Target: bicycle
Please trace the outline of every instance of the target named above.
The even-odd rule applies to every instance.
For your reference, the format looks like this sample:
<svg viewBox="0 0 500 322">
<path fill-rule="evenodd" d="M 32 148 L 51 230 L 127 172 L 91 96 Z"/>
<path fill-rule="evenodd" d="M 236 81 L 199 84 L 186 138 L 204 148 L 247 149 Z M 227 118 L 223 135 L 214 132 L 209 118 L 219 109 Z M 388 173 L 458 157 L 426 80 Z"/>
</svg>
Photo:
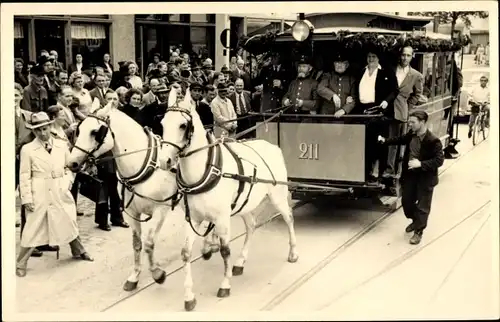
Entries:
<svg viewBox="0 0 500 322">
<path fill-rule="evenodd" d="M 473 125 L 472 130 L 472 141 L 474 146 L 478 144 L 479 142 L 479 135 L 481 131 L 483 139 L 484 140 L 486 140 L 489 135 L 489 111 L 485 111 L 484 108 L 487 104 L 488 103 L 482 103 L 478 105 L 480 108 Z"/>
</svg>

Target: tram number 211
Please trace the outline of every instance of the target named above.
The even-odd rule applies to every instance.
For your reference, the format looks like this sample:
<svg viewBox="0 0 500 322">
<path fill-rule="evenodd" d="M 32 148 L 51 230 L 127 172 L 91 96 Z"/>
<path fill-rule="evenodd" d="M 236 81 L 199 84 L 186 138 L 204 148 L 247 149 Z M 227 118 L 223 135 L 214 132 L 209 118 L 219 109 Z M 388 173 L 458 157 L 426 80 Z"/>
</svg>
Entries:
<svg viewBox="0 0 500 322">
<path fill-rule="evenodd" d="M 319 144 L 311 144 L 313 143 L 308 144 L 304 143 L 300 143 L 299 148 L 300 152 L 299 159 L 319 160 Z"/>
</svg>

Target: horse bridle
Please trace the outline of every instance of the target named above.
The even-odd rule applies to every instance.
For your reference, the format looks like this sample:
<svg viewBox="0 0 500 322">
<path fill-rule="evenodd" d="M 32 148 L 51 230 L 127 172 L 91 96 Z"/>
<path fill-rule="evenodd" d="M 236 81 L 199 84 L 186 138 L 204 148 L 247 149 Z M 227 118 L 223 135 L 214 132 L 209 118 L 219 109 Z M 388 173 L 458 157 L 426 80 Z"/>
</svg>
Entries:
<svg viewBox="0 0 500 322">
<path fill-rule="evenodd" d="M 177 144 L 170 141 L 164 140 L 162 140 L 162 145 L 167 144 L 172 146 L 178 150 L 178 156 L 182 158 L 182 154 L 190 145 L 193 132 L 194 131 L 193 126 L 192 116 L 190 111 L 184 108 L 181 108 L 177 106 L 173 107 L 171 107 L 167 108 L 166 113 L 174 111 L 176 112 L 180 112 L 183 116 L 186 115 L 190 118 L 185 117 L 188 122 L 185 131 L 185 136 L 187 140 L 186 144 L 182 147 Z"/>
<path fill-rule="evenodd" d="M 90 114 L 86 117 L 91 117 L 96 119 L 101 122 L 106 124 L 101 126 L 95 133 L 93 133 L 98 144 L 95 148 L 90 151 L 88 151 L 80 147 L 75 144 L 73 147 L 82 152 L 86 154 L 86 157 L 81 164 L 82 165 L 89 161 L 90 163 L 95 162 L 96 158 L 93 154 L 100 149 L 103 144 L 108 131 L 110 131 L 109 120 L 109 116 L 105 118 L 102 118 L 96 115 Z M 75 134 L 78 138 L 79 132 L 79 127 L 81 124 L 81 122 L 78 126 Z"/>
</svg>

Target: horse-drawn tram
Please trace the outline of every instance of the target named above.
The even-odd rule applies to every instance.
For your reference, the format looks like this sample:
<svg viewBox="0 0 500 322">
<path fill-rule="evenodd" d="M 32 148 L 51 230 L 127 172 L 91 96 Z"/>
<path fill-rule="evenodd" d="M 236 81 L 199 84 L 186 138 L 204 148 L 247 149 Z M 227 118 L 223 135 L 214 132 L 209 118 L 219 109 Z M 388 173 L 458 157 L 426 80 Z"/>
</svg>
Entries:
<svg viewBox="0 0 500 322">
<path fill-rule="evenodd" d="M 399 178 L 403 153 L 402 147 L 396 147 L 395 169 L 391 176 L 382 176 L 387 159 L 388 150 L 377 144 L 377 134 L 388 135 L 387 126 L 394 114 L 388 117 L 386 111 L 377 106 L 364 110 L 357 106 L 362 105 L 356 96 L 363 69 L 367 64 L 367 54 L 376 54 L 382 67 L 395 70 L 403 48 L 410 45 L 414 49 L 410 66 L 421 74 L 422 90 L 417 92 L 409 112 L 415 109 L 425 110 L 429 115 L 429 129 L 440 138 L 447 153 L 456 151 L 454 147 L 458 140 L 453 137 L 453 115 L 451 111 L 454 98 L 457 94 L 457 73 L 454 55 L 470 41 L 467 37 L 459 36 L 453 39 L 449 36 L 434 33 L 408 32 L 370 28 L 324 28 L 315 30 L 307 20 L 298 20 L 290 30 L 282 33 L 271 33 L 240 39 L 240 46 L 264 66 L 278 57 L 278 64 L 289 69 L 288 78 L 284 83 L 283 96 L 280 115 L 269 120 L 276 113 L 275 106 L 266 105 L 264 92 L 259 112 L 253 113 L 257 126 L 256 137 L 280 146 L 284 155 L 290 183 L 289 188 L 294 199 L 310 200 L 325 197 L 339 196 L 343 198 L 373 197 L 382 205 L 396 210 L 400 205 Z M 351 77 L 352 94 L 345 94 L 350 96 L 352 112 L 337 113 L 329 108 L 334 100 L 329 99 L 334 91 L 326 92 L 321 79 L 328 78 L 335 65 L 347 60 L 348 68 L 339 78 Z M 309 77 L 316 80 L 308 83 L 305 79 L 296 78 L 298 69 L 305 61 L 313 67 Z M 325 79 L 324 84 L 339 86 L 339 92 L 345 93 L 344 85 L 336 78 L 337 85 Z M 372 167 L 373 154 L 381 156 L 373 168 L 379 179 L 373 180 Z M 307 99 L 300 87 L 316 86 Z M 369 129 L 377 123 L 379 132 L 374 132 Z M 400 93 L 397 82 L 393 98 Z M 261 79 L 253 84 L 260 84 L 270 79 Z M 407 131 L 404 124 L 399 132 Z M 376 87 L 377 92 L 385 89 Z"/>
</svg>

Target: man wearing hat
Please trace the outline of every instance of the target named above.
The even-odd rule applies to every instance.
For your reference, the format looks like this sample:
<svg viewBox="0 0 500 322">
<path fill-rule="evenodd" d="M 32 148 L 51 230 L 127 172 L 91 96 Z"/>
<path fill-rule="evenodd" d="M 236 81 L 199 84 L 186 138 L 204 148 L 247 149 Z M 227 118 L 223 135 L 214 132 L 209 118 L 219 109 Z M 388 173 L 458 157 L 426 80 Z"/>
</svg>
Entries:
<svg viewBox="0 0 500 322">
<path fill-rule="evenodd" d="M 356 78 L 350 72 L 349 67 L 349 63 L 344 54 L 340 53 L 334 57 L 334 70 L 330 73 L 324 75 L 318 86 L 318 94 L 321 98 L 321 114 L 332 114 L 337 117 L 350 113 L 354 107 L 357 98 L 356 87 Z"/>
<path fill-rule="evenodd" d="M 142 126 L 147 126 L 152 129 L 153 133 L 161 136 L 163 132 L 161 121 L 166 112 L 169 92 L 169 88 L 164 84 L 161 84 L 157 86 L 156 95 L 157 99 L 153 102 L 143 108 L 140 112 L 142 114 L 140 118 L 143 122 Z"/>
<path fill-rule="evenodd" d="M 45 74 L 43 68 L 40 64 L 38 64 L 31 68 L 29 78 L 30 76 L 30 84 L 24 90 L 22 104 L 22 108 L 27 111 L 36 112 L 45 111 L 49 108 L 48 95 L 47 91 L 44 87 L 44 82 Z"/>
<path fill-rule="evenodd" d="M 288 87 L 287 80 L 291 78 L 287 69 L 281 64 L 280 55 L 275 53 L 271 58 L 271 64 L 263 67 L 255 83 L 260 84 L 256 87 L 262 87 L 261 102 L 260 108 L 262 112 L 275 109 L 281 106 L 282 98 L 285 91 Z"/>
<path fill-rule="evenodd" d="M 191 75 L 188 80 L 191 84 L 198 83 L 202 85 L 202 86 L 206 86 L 208 83 L 208 79 L 206 84 L 205 82 L 205 79 L 203 79 L 202 74 L 202 68 L 199 64 L 195 64 L 191 69 Z"/>
<path fill-rule="evenodd" d="M 214 72 L 211 60 L 210 59 L 206 59 L 202 64 L 202 73 L 203 83 L 206 84 L 210 83 L 210 80 L 213 79 L 214 75 Z"/>
<path fill-rule="evenodd" d="M 70 152 L 66 141 L 57 139 L 51 135 L 51 121 L 45 112 L 32 113 L 27 125 L 34 133 L 36 137 L 33 141 L 21 147 L 20 166 L 20 195 L 22 203 L 26 209 L 26 222 L 21 239 L 21 248 L 17 260 L 16 273 L 20 278 L 26 275 L 27 262 L 35 247 L 46 244 L 55 245 L 70 244 L 72 254 L 74 258 L 82 259 L 88 261 L 93 261 L 83 246 L 79 238 L 78 226 L 76 220 L 76 205 L 70 191 L 75 177 L 66 167 L 69 158 Z"/>
<path fill-rule="evenodd" d="M 297 69 L 298 73 L 297 78 L 291 82 L 287 93 L 283 97 L 283 106 L 287 107 L 293 104 L 292 111 L 299 113 L 315 114 L 317 109 L 317 103 L 318 97 L 317 92 L 318 82 L 314 79 L 310 77 L 310 74 L 312 67 L 308 58 L 303 55 L 299 60 Z"/>
<path fill-rule="evenodd" d="M 214 118 L 214 122 L 218 127 L 222 129 L 224 133 L 228 135 L 232 135 L 236 132 L 237 126 L 237 121 L 227 122 L 234 119 L 238 118 L 231 100 L 227 99 L 228 92 L 227 85 L 223 83 L 219 83 L 217 87 L 217 96 L 212 101 L 210 105 Z"/>
</svg>

